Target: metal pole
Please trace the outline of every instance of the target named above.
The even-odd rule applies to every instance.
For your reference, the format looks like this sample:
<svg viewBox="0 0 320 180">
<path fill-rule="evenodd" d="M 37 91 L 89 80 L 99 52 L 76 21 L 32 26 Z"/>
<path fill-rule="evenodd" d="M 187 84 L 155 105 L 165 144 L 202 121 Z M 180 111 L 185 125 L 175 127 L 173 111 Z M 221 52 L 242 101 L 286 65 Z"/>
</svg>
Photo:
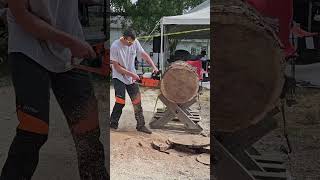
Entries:
<svg viewBox="0 0 320 180">
<path fill-rule="evenodd" d="M 106 23 L 107 19 L 107 0 L 104 0 L 104 7 L 103 22 L 103 29 L 105 37 L 106 39 L 107 37 L 107 21 Z"/>
<path fill-rule="evenodd" d="M 312 24 L 312 10 L 313 4 L 312 0 L 309 0 L 309 4 L 308 19 L 308 31 L 311 32 Z"/>
<path fill-rule="evenodd" d="M 163 20 L 162 18 L 160 23 L 161 29 L 161 37 L 160 50 L 160 54 L 161 58 L 160 56 L 161 62 L 161 69 L 160 69 L 163 74 L 164 71 L 164 62 L 163 47 L 163 42 L 164 38 L 163 40 L 164 36 L 163 38 L 164 33 Z"/>
<path fill-rule="evenodd" d="M 157 68 L 160 69 L 160 57 L 159 59 L 160 55 L 158 52 L 158 59 L 157 64 Z"/>
</svg>

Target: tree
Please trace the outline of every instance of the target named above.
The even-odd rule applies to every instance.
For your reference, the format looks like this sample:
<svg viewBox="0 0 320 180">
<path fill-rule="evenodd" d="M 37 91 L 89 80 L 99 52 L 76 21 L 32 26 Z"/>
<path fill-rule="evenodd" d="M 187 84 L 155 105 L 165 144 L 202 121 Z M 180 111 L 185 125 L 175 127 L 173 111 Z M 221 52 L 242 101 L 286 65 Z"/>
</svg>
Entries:
<svg viewBox="0 0 320 180">
<path fill-rule="evenodd" d="M 129 0 L 111 0 L 112 9 L 114 12 L 125 13 L 129 16 L 126 20 L 132 22 L 131 28 L 133 28 L 139 35 L 143 35 L 148 34 L 153 30 L 157 22 L 164 16 L 170 16 L 182 14 L 185 11 L 196 6 L 205 1 L 206 0 L 139 0 L 134 4 Z M 122 24 L 125 26 L 126 23 Z"/>
</svg>

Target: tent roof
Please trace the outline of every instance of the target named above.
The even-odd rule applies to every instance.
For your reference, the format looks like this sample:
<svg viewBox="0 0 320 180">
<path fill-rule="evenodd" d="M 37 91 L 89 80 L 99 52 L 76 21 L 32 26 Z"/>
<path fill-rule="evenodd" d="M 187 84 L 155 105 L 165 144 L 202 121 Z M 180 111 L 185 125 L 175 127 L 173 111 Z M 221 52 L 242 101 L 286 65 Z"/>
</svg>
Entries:
<svg viewBox="0 0 320 180">
<path fill-rule="evenodd" d="M 182 15 L 174 16 L 166 16 L 162 18 L 162 24 L 166 25 L 167 24 L 171 24 L 190 25 L 209 25 L 210 23 L 210 1 L 208 0 L 191 10 L 187 13 Z"/>
<path fill-rule="evenodd" d="M 210 2 L 211 1 L 207 0 L 205 1 L 199 5 L 195 7 L 186 13 L 191 13 L 202 9 L 206 8 L 210 6 Z"/>
<path fill-rule="evenodd" d="M 166 32 L 169 33 L 173 33 L 180 32 L 189 31 L 188 33 L 174 34 L 176 35 L 168 36 L 175 39 L 209 39 L 210 35 L 210 30 L 198 31 L 191 32 L 193 31 L 191 30 L 209 29 L 208 26 L 209 25 L 166 25 Z"/>
</svg>

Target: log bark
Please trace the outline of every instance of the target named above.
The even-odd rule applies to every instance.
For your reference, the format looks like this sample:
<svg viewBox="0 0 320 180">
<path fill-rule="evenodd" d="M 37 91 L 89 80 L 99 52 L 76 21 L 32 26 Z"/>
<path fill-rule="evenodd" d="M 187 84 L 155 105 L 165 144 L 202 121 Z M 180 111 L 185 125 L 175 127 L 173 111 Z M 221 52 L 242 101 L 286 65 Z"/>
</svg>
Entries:
<svg viewBox="0 0 320 180">
<path fill-rule="evenodd" d="M 161 81 L 160 86 L 161 93 L 170 101 L 174 103 L 181 104 L 185 103 L 193 99 L 197 94 L 199 87 L 199 80 L 195 69 L 190 65 L 185 62 L 179 61 L 172 63 L 168 69 L 164 74 Z"/>
<path fill-rule="evenodd" d="M 260 121 L 278 102 L 283 84 L 283 76 L 282 69 L 284 57 L 280 48 L 280 42 L 274 30 L 265 22 L 263 17 L 258 13 L 240 0 L 215 0 L 211 8 L 212 12 L 211 24 L 213 29 L 211 32 L 213 37 L 213 66 L 214 70 L 213 77 L 213 109 L 212 116 L 215 130 L 225 132 L 232 132 L 246 128 Z"/>
</svg>

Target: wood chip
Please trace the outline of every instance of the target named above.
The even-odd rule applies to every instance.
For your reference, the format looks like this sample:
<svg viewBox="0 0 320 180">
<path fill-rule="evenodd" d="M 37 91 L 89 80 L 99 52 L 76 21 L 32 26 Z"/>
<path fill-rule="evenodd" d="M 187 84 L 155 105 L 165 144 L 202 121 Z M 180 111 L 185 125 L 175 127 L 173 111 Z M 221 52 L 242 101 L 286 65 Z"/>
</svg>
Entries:
<svg viewBox="0 0 320 180">
<path fill-rule="evenodd" d="M 161 152 L 165 152 L 172 147 L 169 145 L 169 144 L 157 141 L 153 141 L 151 144 L 153 148 Z"/>
</svg>

